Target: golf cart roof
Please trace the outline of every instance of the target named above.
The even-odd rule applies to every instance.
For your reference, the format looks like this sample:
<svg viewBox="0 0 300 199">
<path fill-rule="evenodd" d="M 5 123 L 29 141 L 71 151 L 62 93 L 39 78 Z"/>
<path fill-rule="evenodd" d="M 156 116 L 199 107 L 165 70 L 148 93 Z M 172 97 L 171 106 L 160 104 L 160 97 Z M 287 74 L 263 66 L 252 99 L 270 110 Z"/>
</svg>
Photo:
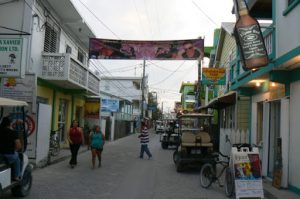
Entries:
<svg viewBox="0 0 300 199">
<path fill-rule="evenodd" d="M 190 113 L 188 114 L 184 114 L 179 116 L 179 118 L 190 117 L 212 117 L 214 116 L 210 114 L 196 113 Z"/>
<path fill-rule="evenodd" d="M 28 106 L 28 104 L 26 102 L 22 101 L 15 100 L 7 98 L 4 98 L 0 97 L 0 106 Z"/>
</svg>

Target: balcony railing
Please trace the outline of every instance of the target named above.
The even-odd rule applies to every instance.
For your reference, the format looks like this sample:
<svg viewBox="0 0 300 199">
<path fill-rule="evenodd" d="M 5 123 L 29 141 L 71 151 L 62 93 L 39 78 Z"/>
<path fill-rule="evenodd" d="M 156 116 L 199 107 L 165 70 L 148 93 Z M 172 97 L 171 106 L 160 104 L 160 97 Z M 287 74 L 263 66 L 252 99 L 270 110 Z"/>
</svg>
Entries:
<svg viewBox="0 0 300 199">
<path fill-rule="evenodd" d="M 100 91 L 99 89 L 100 83 L 100 79 L 96 76 L 85 66 L 70 57 L 70 54 L 50 53 L 43 53 L 42 55 L 43 57 L 42 70 L 40 74 L 41 78 L 51 81 L 59 86 L 64 87 L 68 85 L 66 88 L 71 89 L 85 89 L 92 92 L 93 95 L 99 95 Z"/>
</svg>

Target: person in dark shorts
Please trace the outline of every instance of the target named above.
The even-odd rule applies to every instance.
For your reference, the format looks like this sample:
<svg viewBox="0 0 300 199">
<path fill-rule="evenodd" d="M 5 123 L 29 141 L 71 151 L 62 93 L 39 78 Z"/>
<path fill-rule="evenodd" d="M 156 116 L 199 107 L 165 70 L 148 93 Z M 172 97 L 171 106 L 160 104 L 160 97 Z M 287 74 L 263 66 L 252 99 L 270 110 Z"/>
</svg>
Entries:
<svg viewBox="0 0 300 199">
<path fill-rule="evenodd" d="M 92 166 L 93 170 L 95 167 L 96 155 L 98 158 L 98 162 L 99 160 L 98 167 L 101 167 L 101 156 L 103 149 L 103 148 L 105 141 L 105 137 L 103 133 L 101 132 L 100 127 L 99 125 L 96 125 L 90 135 L 91 150 L 92 154 Z"/>
</svg>

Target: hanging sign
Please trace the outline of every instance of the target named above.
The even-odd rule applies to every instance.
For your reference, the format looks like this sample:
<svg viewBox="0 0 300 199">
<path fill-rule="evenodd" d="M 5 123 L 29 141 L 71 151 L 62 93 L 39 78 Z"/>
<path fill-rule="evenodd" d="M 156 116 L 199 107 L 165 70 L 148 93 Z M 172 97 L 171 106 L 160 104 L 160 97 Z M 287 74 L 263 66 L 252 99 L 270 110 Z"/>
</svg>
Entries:
<svg viewBox="0 0 300 199">
<path fill-rule="evenodd" d="M 202 81 L 201 79 L 202 84 L 209 85 L 225 85 L 226 83 L 226 73 L 225 68 L 203 68 L 202 71 Z"/>
</svg>

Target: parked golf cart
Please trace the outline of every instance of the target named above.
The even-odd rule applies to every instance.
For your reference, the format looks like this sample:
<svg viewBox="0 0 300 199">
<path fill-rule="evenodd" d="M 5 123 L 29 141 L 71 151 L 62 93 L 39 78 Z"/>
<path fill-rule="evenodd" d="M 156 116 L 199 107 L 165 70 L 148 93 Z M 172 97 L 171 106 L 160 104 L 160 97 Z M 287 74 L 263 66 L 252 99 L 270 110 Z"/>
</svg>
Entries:
<svg viewBox="0 0 300 199">
<path fill-rule="evenodd" d="M 179 132 L 181 136 L 180 143 L 173 155 L 173 159 L 176 167 L 176 172 L 182 172 L 185 166 L 200 166 L 204 163 L 211 160 L 214 157 L 212 156 L 213 150 L 213 145 L 211 135 L 211 123 L 212 115 L 199 113 L 189 113 L 191 114 L 186 114 L 179 116 Z"/>
<path fill-rule="evenodd" d="M 29 163 L 27 155 L 23 153 L 26 151 L 27 143 L 27 135 L 25 129 L 25 116 L 24 107 L 27 106 L 27 102 L 20 101 L 4 98 L 0 98 L 0 123 L 2 118 L 6 116 L 11 116 L 13 120 L 13 125 L 18 134 L 23 146 L 23 151 L 19 153 L 19 157 L 21 161 L 22 170 L 21 171 L 21 181 L 12 181 L 12 165 L 8 164 L 6 158 L 0 154 L 0 197 L 6 190 L 11 190 L 12 194 L 15 196 L 23 197 L 29 194 L 31 188 L 32 182 L 32 168 Z"/>
<path fill-rule="evenodd" d="M 155 124 L 155 128 L 156 134 L 161 133 L 163 133 L 165 129 L 163 121 L 159 120 L 157 120 Z"/>
<path fill-rule="evenodd" d="M 160 139 L 161 145 L 163 149 L 167 149 L 169 145 L 170 146 L 178 146 L 180 142 L 180 139 L 179 128 L 178 124 L 176 120 L 169 120 L 168 124 L 166 129 L 162 135 L 161 133 Z"/>
</svg>

